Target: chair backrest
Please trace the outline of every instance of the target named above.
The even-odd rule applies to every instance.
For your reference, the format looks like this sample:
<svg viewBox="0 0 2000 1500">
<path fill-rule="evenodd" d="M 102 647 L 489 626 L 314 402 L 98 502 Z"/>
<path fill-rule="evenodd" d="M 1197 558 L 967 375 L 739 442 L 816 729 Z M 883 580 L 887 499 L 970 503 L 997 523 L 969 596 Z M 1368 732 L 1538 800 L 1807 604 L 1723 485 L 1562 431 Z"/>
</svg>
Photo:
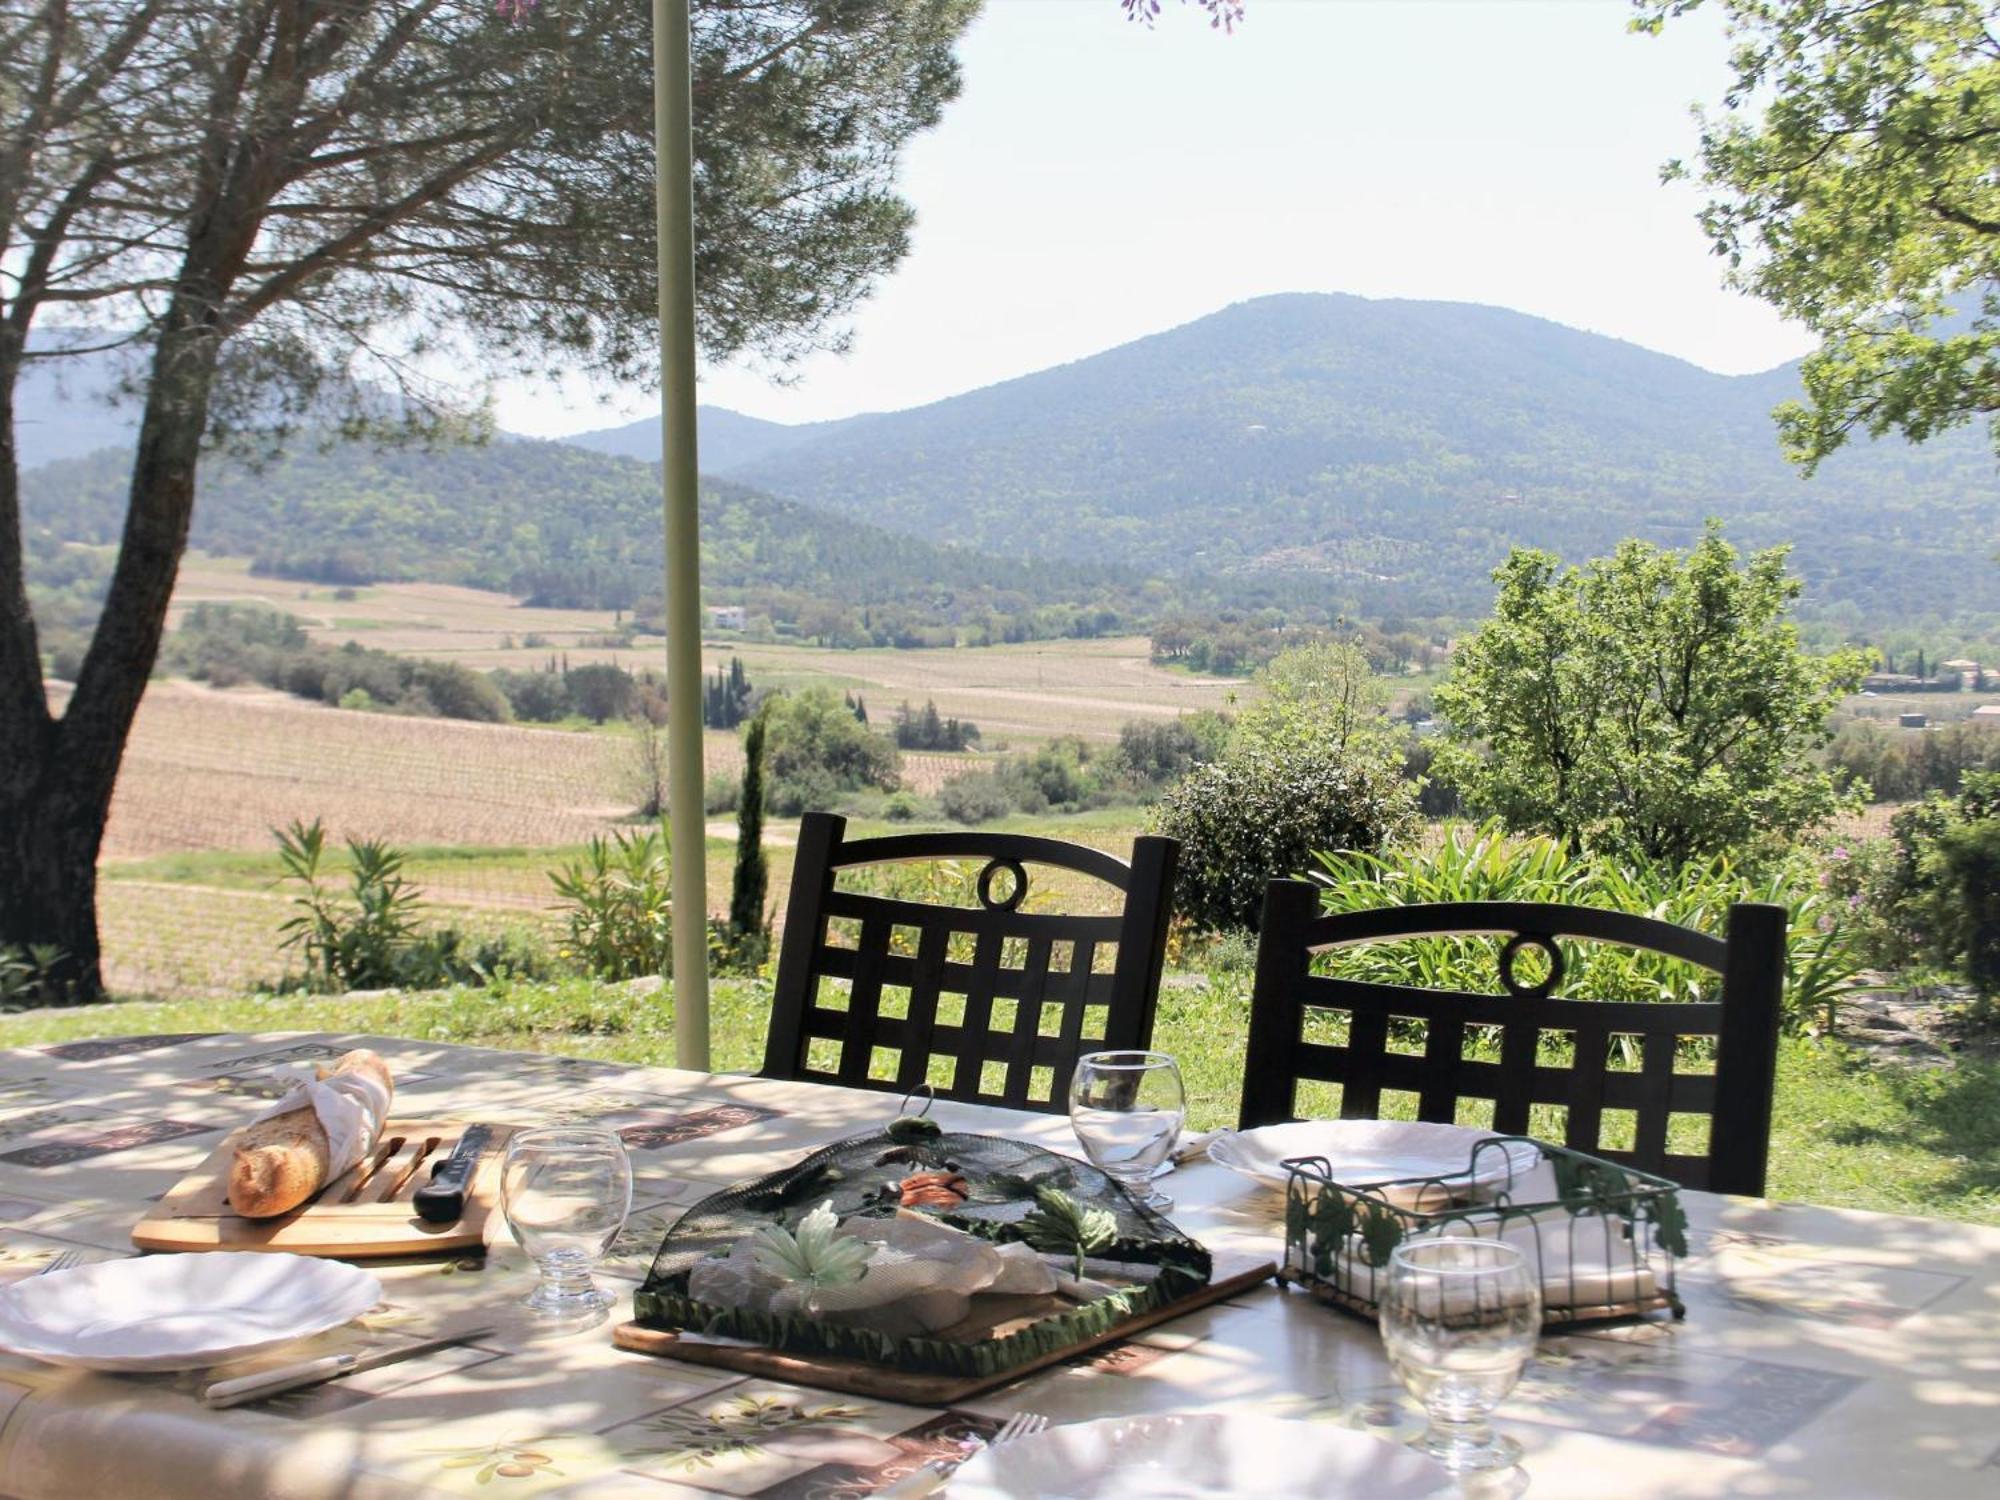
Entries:
<svg viewBox="0 0 2000 1500">
<path fill-rule="evenodd" d="M 1529 1135 L 1533 1105 L 1563 1109 L 1562 1144 L 1667 1177 L 1687 1187 L 1761 1196 L 1769 1141 L 1788 915 L 1782 905 L 1733 905 L 1724 940 L 1654 919 L 1594 908 L 1507 902 L 1417 904 L 1327 915 L 1319 913 L 1318 885 L 1274 880 L 1266 892 L 1239 1123 L 1246 1128 L 1293 1119 L 1301 1080 L 1338 1084 L 1341 1118 L 1377 1118 L 1385 1088 L 1414 1094 L 1419 1120 L 1452 1122 L 1460 1099 L 1492 1100 L 1491 1129 Z M 1311 973 L 1314 952 L 1358 943 L 1461 934 L 1507 935 L 1499 966 L 1506 997 L 1426 990 Z M 1651 950 L 1709 969 L 1723 977 L 1720 1002 L 1627 1002 L 1556 999 L 1564 964 L 1557 940 L 1566 936 Z M 1669 1126 L 1676 1115 L 1709 1116 L 1706 1153 L 1669 1152 Z M 1681 1071 L 1682 1040 L 1714 1039 L 1714 1072 Z M 1600 1144 L 1607 1110 L 1631 1112 L 1631 1148 L 1607 1149 Z M 1512 960 L 1524 946 L 1542 949 L 1547 972 L 1537 983 L 1517 980 Z M 1612 1066 L 1614 1053 L 1639 1058 L 1636 1068 Z"/>
<path fill-rule="evenodd" d="M 1130 864 L 1095 849 L 1044 837 L 974 832 L 899 835 L 847 842 L 843 817 L 810 812 L 802 821 L 782 942 L 763 1075 L 906 1093 L 928 1081 L 938 1097 L 1052 1112 L 1066 1112 L 1070 1078 L 1079 1055 L 1094 1050 L 1143 1048 L 1150 1044 L 1179 844 L 1159 836 L 1136 839 Z M 947 906 L 838 889 L 838 872 L 871 864 L 942 860 L 985 860 L 977 882 L 979 907 Z M 1031 865 L 1056 867 L 1101 880 L 1123 895 L 1118 911 L 1108 915 L 1062 915 L 1023 910 Z"/>
</svg>

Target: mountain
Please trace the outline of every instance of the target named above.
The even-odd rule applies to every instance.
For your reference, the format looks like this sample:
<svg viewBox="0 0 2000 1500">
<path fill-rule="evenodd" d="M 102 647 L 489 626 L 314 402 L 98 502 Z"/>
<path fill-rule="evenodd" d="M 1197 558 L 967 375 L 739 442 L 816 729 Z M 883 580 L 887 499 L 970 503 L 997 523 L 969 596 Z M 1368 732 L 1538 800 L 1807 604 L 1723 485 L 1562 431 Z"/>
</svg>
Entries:
<svg viewBox="0 0 2000 1500">
<path fill-rule="evenodd" d="M 868 420 L 856 417 L 842 422 L 789 425 L 756 418 L 718 407 L 703 404 L 697 408 L 697 445 L 703 472 L 719 474 L 747 466 L 848 423 Z M 563 439 L 569 444 L 609 455 L 658 462 L 661 453 L 660 418 L 649 416 L 621 426 L 584 432 Z"/>
<path fill-rule="evenodd" d="M 1712 514 L 1745 546 L 1794 541 L 1810 609 L 1877 622 L 1918 613 L 2000 615 L 2000 482 L 1982 433 L 1955 432 L 1916 447 L 1896 441 L 1853 444 L 1806 482 L 1779 455 L 1770 408 L 1797 386 L 1795 367 L 1732 378 L 1617 340 L 1498 308 L 1301 293 L 1257 299 L 1093 357 L 915 409 L 798 429 L 742 459 L 718 446 L 702 466 L 764 490 L 929 539 L 1002 556 L 1108 558 L 1150 572 L 1316 581 L 1325 596 L 1361 614 L 1482 611 L 1491 595 L 1487 577 L 1512 543 L 1544 546 L 1575 560 L 1607 552 L 1626 535 L 1684 546 Z"/>
<path fill-rule="evenodd" d="M 28 359 L 16 388 L 15 432 L 18 462 L 23 469 L 51 461 L 80 457 L 110 446 L 129 446 L 138 428 L 137 401 L 115 399 L 126 371 L 121 356 L 105 353 L 80 353 L 57 359 Z M 45 352 L 65 335 L 38 335 L 30 341 L 31 350 Z M 72 336 L 79 340 L 96 337 L 85 329 Z"/>
<path fill-rule="evenodd" d="M 266 573 L 341 584 L 423 579 L 505 590 L 549 606 L 656 608 L 664 562 L 657 465 L 593 453 L 565 444 L 502 439 L 486 445 L 437 449 L 303 444 L 261 465 L 213 455 L 203 462 L 191 544 L 210 552 L 252 557 Z M 955 626 L 990 616 L 1010 617 L 1138 586 L 1100 567 L 980 557 L 712 479 L 702 494 L 704 583 L 779 619 L 818 623 L 808 634 L 857 643 L 951 643 Z M 100 544 L 118 539 L 130 459 L 120 450 L 46 464 L 23 474 L 24 520 L 37 541 Z"/>
</svg>

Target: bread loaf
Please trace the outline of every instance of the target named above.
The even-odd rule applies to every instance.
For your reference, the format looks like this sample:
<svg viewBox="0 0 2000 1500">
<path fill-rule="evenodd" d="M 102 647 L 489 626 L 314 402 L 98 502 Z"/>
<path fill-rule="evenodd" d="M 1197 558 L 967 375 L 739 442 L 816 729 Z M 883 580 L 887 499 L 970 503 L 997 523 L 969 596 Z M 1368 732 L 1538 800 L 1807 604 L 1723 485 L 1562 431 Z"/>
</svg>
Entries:
<svg viewBox="0 0 2000 1500">
<path fill-rule="evenodd" d="M 282 1214 L 307 1201 L 352 1162 L 333 1160 L 328 1135 L 311 1101 L 254 1122 L 238 1135 L 229 1177 L 228 1200 L 233 1211 L 246 1218 L 264 1218 Z M 338 1059 L 331 1070 L 321 1070 L 322 1077 L 359 1072 L 379 1085 L 380 1117 L 369 1120 L 362 1135 L 370 1146 L 380 1134 L 394 1090 L 388 1067 L 380 1056 L 368 1049 L 354 1049 Z"/>
</svg>

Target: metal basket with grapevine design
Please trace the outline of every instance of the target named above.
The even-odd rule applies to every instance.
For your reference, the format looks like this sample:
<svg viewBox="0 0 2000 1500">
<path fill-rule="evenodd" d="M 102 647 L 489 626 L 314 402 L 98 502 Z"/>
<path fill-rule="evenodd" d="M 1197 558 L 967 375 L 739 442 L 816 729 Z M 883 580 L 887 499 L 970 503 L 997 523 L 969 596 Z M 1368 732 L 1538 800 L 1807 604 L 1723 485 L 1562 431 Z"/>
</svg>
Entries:
<svg viewBox="0 0 2000 1500">
<path fill-rule="evenodd" d="M 1357 1315 L 1375 1317 L 1394 1249 L 1407 1240 L 1448 1235 L 1500 1238 L 1519 1247 L 1541 1274 L 1545 1326 L 1558 1327 L 1625 1319 L 1663 1312 L 1685 1316 L 1675 1282 L 1677 1261 L 1686 1254 L 1686 1221 L 1675 1184 L 1629 1167 L 1525 1137 L 1489 1137 L 1476 1145 L 1466 1172 L 1354 1188 L 1340 1184 L 1323 1156 L 1287 1160 L 1286 1248 L 1278 1279 Z"/>
</svg>

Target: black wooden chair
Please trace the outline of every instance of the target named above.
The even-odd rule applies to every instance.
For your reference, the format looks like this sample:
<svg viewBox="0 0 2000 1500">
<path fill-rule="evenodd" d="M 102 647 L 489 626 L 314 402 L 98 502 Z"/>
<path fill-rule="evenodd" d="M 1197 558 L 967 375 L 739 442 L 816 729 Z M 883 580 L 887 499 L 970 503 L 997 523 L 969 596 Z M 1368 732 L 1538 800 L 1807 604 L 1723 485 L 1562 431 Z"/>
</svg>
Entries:
<svg viewBox="0 0 2000 1500">
<path fill-rule="evenodd" d="M 1295 1119 L 1301 1080 L 1338 1084 L 1341 1118 L 1376 1118 L 1386 1089 L 1414 1094 L 1417 1119 L 1451 1123 L 1462 1099 L 1491 1101 L 1490 1129 L 1529 1135 L 1532 1105 L 1563 1109 L 1562 1144 L 1667 1177 L 1687 1187 L 1758 1196 L 1765 1187 L 1788 915 L 1781 905 L 1739 904 L 1730 909 L 1726 941 L 1654 919 L 1601 909 L 1512 902 L 1441 903 L 1322 915 L 1315 884 L 1274 880 L 1266 891 L 1239 1124 L 1246 1128 Z M 1499 957 L 1504 997 L 1417 989 L 1311 973 L 1312 954 L 1330 947 L 1456 934 L 1508 935 Z M 1608 1002 L 1554 998 L 1564 973 L 1559 937 L 1620 944 L 1682 959 L 1722 975 L 1720 1002 Z M 1674 1115 L 1709 1116 L 1706 1154 L 1669 1154 L 1669 1122 Z M 1713 1073 L 1679 1071 L 1682 1038 L 1715 1039 Z M 1601 1143 L 1607 1112 L 1630 1112 L 1630 1149 L 1606 1149 Z M 1535 983 L 1516 979 L 1514 957 L 1526 947 L 1541 949 L 1546 973 Z M 1549 1066 L 1540 1044 L 1550 1036 L 1569 1043 L 1570 1065 Z M 1499 1060 L 1490 1060 L 1493 1032 L 1499 1036 Z M 1614 1066 L 1636 1055 L 1636 1068 Z"/>
<path fill-rule="evenodd" d="M 1139 837 L 1130 864 L 1086 846 L 1032 836 L 971 832 L 899 835 L 847 842 L 842 817 L 809 812 L 802 822 L 781 949 L 763 1077 L 817 1081 L 903 1093 L 929 1082 L 937 1097 L 1064 1113 L 1075 1060 L 1084 1052 L 1148 1047 L 1157 1003 L 1178 843 L 1161 837 Z M 985 860 L 977 882 L 978 906 L 945 906 L 838 889 L 838 873 L 874 864 L 942 860 Z M 1063 868 L 1104 882 L 1123 894 L 1116 915 L 1063 915 L 1023 911 L 1030 864 Z"/>
</svg>

